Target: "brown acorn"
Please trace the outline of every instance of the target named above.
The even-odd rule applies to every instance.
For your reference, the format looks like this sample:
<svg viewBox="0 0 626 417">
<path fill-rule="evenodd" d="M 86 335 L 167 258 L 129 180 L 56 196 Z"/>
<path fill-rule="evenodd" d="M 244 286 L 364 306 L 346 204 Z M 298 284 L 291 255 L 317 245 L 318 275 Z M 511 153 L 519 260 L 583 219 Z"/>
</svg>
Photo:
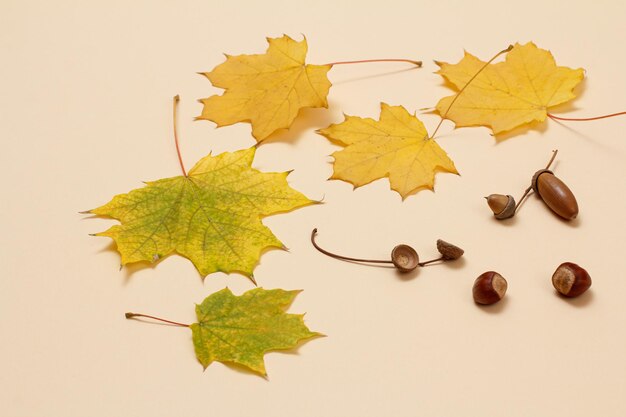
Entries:
<svg viewBox="0 0 626 417">
<path fill-rule="evenodd" d="M 571 190 L 558 178 L 549 169 L 557 154 L 558 150 L 554 150 L 551 158 L 545 169 L 538 170 L 533 176 L 531 180 L 531 184 L 524 192 L 517 204 L 511 195 L 492 194 L 486 197 L 489 206 L 498 220 L 505 219 L 514 216 L 521 203 L 529 196 L 531 191 L 535 192 L 551 210 L 561 217 L 567 220 L 571 220 L 577 217 L 578 213 L 578 204 Z"/>
<path fill-rule="evenodd" d="M 487 197 L 485 197 L 490 208 L 493 212 L 496 219 L 500 220 L 512 217 L 515 213 L 516 205 L 514 198 L 510 195 L 492 194 Z"/>
<path fill-rule="evenodd" d="M 586 270 L 575 263 L 567 262 L 563 263 L 557 268 L 552 277 L 552 283 L 556 290 L 561 294 L 567 297 L 576 297 L 582 294 L 590 288 L 592 282 L 590 276 Z"/>
<path fill-rule="evenodd" d="M 479 304 L 488 305 L 496 303 L 504 297 L 508 287 L 507 280 L 498 273 L 494 271 L 487 271 L 479 276 L 475 281 L 473 287 L 473 297 L 475 302 Z"/>
<path fill-rule="evenodd" d="M 547 169 L 543 169 L 536 172 L 532 179 L 532 188 L 541 198 L 547 206 L 559 216 L 567 220 L 571 220 L 576 218 L 579 212 L 577 201 L 569 187 L 553 174 L 553 172 Z"/>
</svg>

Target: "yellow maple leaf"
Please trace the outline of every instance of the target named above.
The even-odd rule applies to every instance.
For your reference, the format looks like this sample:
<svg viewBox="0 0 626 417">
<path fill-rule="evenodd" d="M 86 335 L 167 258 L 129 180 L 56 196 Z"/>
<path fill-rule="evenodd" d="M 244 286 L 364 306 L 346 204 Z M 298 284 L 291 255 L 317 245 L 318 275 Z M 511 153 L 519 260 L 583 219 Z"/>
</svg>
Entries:
<svg viewBox="0 0 626 417">
<path fill-rule="evenodd" d="M 128 193 L 116 195 L 109 203 L 86 212 L 118 220 L 121 223 L 94 235 L 113 238 L 122 257 L 122 265 L 138 262 L 154 262 L 173 253 L 177 253 L 191 260 L 203 277 L 214 272 L 239 272 L 253 279 L 252 274 L 261 254 L 268 248 L 284 248 L 283 243 L 261 222 L 262 218 L 277 213 L 285 212 L 314 203 L 302 194 L 290 187 L 287 182 L 289 172 L 279 173 L 261 172 L 251 167 L 256 149 L 250 148 L 231 153 L 226 152 L 216 156 L 209 155 L 203 158 L 185 175 L 147 182 L 145 187 L 133 190 Z"/>
<path fill-rule="evenodd" d="M 548 113 L 547 109 L 575 98 L 573 88 L 583 80 L 584 70 L 557 66 L 551 53 L 530 42 L 524 45 L 516 44 L 507 54 L 504 62 L 488 65 L 481 71 L 485 63 L 467 52 L 461 61 L 456 64 L 437 62 L 440 67 L 438 73 L 448 80 L 460 91 L 471 80 L 450 108 L 455 96 L 446 97 L 440 100 L 436 107 L 440 115 L 453 121 L 457 127 L 466 126 L 489 126 L 496 135 L 533 121 L 544 121 Z M 473 80 L 470 79 L 480 71 Z"/>
<path fill-rule="evenodd" d="M 305 65 L 307 46 L 306 38 L 299 42 L 285 35 L 280 38 L 267 38 L 269 46 L 265 54 L 251 55 L 226 56 L 227 61 L 215 67 L 212 72 L 203 73 L 215 87 L 227 90 L 220 96 L 216 95 L 200 100 L 204 105 L 202 113 L 198 118 L 212 121 L 220 127 L 240 122 L 249 122 L 252 126 L 252 134 L 259 143 L 276 131 L 290 126 L 300 110 L 307 107 L 328 107 L 327 96 L 331 84 L 327 77 L 327 73 L 333 65 Z"/>
<path fill-rule="evenodd" d="M 346 115 L 344 122 L 332 125 L 317 132 L 345 148 L 334 153 L 334 172 L 331 178 L 347 181 L 357 187 L 367 184 L 377 179 L 388 177 L 392 189 L 398 192 L 403 198 L 423 188 L 433 189 L 435 172 L 441 171 L 458 174 L 453 162 L 446 153 L 433 139 L 429 138 L 423 123 L 414 115 L 411 115 L 403 106 L 390 106 L 382 102 L 379 121 Z"/>
</svg>

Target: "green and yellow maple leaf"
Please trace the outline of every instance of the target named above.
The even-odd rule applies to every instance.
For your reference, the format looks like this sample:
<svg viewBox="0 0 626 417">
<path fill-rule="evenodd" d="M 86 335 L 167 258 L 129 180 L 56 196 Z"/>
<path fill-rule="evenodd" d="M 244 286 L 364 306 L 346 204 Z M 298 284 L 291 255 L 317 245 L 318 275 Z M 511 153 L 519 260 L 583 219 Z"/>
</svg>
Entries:
<svg viewBox="0 0 626 417">
<path fill-rule="evenodd" d="M 300 110 L 307 107 L 328 107 L 327 96 L 331 84 L 327 77 L 327 72 L 331 69 L 331 65 L 306 65 L 307 39 L 297 42 L 285 34 L 282 38 L 267 38 L 269 46 L 265 54 L 232 56 L 226 55 L 226 61 L 214 68 L 211 72 L 203 73 L 214 86 L 227 90 L 220 96 L 216 95 L 200 100 L 205 105 L 199 118 L 212 121 L 219 126 L 225 126 L 240 122 L 249 122 L 252 126 L 252 135 L 260 142 L 276 131 L 290 126 Z"/>
<path fill-rule="evenodd" d="M 217 271 L 242 273 L 252 279 L 253 270 L 263 250 L 272 247 L 283 248 L 283 245 L 261 221 L 263 217 L 276 213 L 284 212 L 314 203 L 302 194 L 289 187 L 286 180 L 288 173 L 264 173 L 250 167 L 256 151 L 254 147 L 236 152 L 204 157 L 189 171 L 188 175 L 162 179 L 146 183 L 145 187 L 115 197 L 108 203 L 87 213 L 118 219 L 121 223 L 95 235 L 110 237 L 115 241 L 122 258 L 122 265 L 137 262 L 153 262 L 172 253 L 177 253 L 191 260 L 203 277 Z"/>
<path fill-rule="evenodd" d="M 301 341 L 322 335 L 319 333 L 310 331 L 303 322 L 304 314 L 286 314 L 286 310 L 300 291 L 288 291 L 280 289 L 266 290 L 259 288 L 248 291 L 240 296 L 236 296 L 227 288 L 208 296 L 201 304 L 195 306 L 198 322 L 191 325 L 194 346 L 197 358 L 205 369 L 214 361 L 236 363 L 262 375 L 267 375 L 263 357 L 267 351 L 292 349 Z"/>
<path fill-rule="evenodd" d="M 423 123 L 414 115 L 411 115 L 403 106 L 390 106 L 381 102 L 381 111 L 379 120 L 349 116 L 345 116 L 344 122 L 319 130 L 319 133 L 345 148 L 332 154 L 335 160 L 333 166 L 334 172 L 331 178 L 347 181 L 357 187 L 365 185 L 377 179 L 388 177 L 392 189 L 398 192 L 403 198 L 423 188 L 434 189 L 434 174 L 439 171 L 458 174 L 453 162 L 446 153 L 433 139 L 429 138 Z"/>
<path fill-rule="evenodd" d="M 573 90 L 584 78 L 584 70 L 557 66 L 551 52 L 536 47 L 531 41 L 524 45 L 517 44 L 507 54 L 504 62 L 488 65 L 483 69 L 486 63 L 466 52 L 462 60 L 456 64 L 437 62 L 440 67 L 439 73 L 460 91 L 467 85 L 455 101 L 455 96 L 449 96 L 441 99 L 435 107 L 441 116 L 453 121 L 457 127 L 470 126 L 489 126 L 496 135 L 534 121 L 544 121 L 548 114 L 548 108 L 567 102 L 575 97 Z"/>
</svg>

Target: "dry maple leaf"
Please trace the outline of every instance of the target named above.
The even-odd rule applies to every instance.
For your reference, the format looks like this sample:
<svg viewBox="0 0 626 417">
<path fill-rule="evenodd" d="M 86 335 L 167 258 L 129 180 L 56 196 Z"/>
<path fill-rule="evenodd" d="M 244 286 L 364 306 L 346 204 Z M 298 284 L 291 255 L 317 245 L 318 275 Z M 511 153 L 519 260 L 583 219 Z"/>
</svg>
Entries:
<svg viewBox="0 0 626 417">
<path fill-rule="evenodd" d="M 507 53 L 505 61 L 485 66 L 485 62 L 466 52 L 462 60 L 456 64 L 436 62 L 440 67 L 438 73 L 453 84 L 459 91 L 467 85 L 450 108 L 455 96 L 446 97 L 440 100 L 436 107 L 440 115 L 453 121 L 457 127 L 466 126 L 489 126 L 496 135 L 533 121 L 544 121 L 548 114 L 548 108 L 567 102 L 575 97 L 572 89 L 583 80 L 584 70 L 557 66 L 551 52 L 536 47 L 533 42 L 524 45 L 516 44 L 511 51 Z"/>
<path fill-rule="evenodd" d="M 302 341 L 323 335 L 310 331 L 304 323 L 304 314 L 286 314 L 286 310 L 300 291 L 296 290 L 290 291 L 279 289 L 268 290 L 257 288 L 246 292 L 240 296 L 236 296 L 226 288 L 208 296 L 202 303 L 196 306 L 197 323 L 189 325 L 142 314 L 126 313 L 126 318 L 145 317 L 191 329 L 196 356 L 205 369 L 214 361 L 241 365 L 256 373 L 266 376 L 264 354 L 269 351 L 291 349 Z"/>
<path fill-rule="evenodd" d="M 114 197 L 109 203 L 87 212 L 119 220 L 121 224 L 95 235 L 110 237 L 115 241 L 122 258 L 122 265 L 135 262 L 154 262 L 162 257 L 175 252 L 191 260 L 203 277 L 213 272 L 239 272 L 251 278 L 253 270 L 262 252 L 269 247 L 283 248 L 283 245 L 261 221 L 262 217 L 308 205 L 314 202 L 288 186 L 286 179 L 289 173 L 264 173 L 250 167 L 256 151 L 254 147 L 236 152 L 204 157 L 186 175 L 163 179 L 146 183 L 145 187 Z"/>
<path fill-rule="evenodd" d="M 422 188 L 433 189 L 435 172 L 441 171 L 458 174 L 453 162 L 446 153 L 433 139 L 429 138 L 423 123 L 414 115 L 411 115 L 403 106 L 390 106 L 381 102 L 380 121 L 346 115 L 344 122 L 317 131 L 345 149 L 333 153 L 334 160 L 334 172 L 331 178 L 347 181 L 357 188 L 380 178 L 389 177 L 391 188 L 399 193 L 403 199 Z"/>
<path fill-rule="evenodd" d="M 318 332 L 311 332 L 303 322 L 304 314 L 288 314 L 284 312 L 289 306 L 300 291 L 270 290 L 259 288 L 251 290 L 238 297 L 227 288 L 206 298 L 202 304 L 196 306 L 198 322 L 191 325 L 196 356 L 205 369 L 214 361 L 231 362 L 245 366 L 255 372 L 266 375 L 263 356 L 267 351 L 289 349 L 294 347 L 302 340 L 320 336 Z"/>
<path fill-rule="evenodd" d="M 280 38 L 267 38 L 269 45 L 266 54 L 250 55 L 226 56 L 227 60 L 209 72 L 203 73 L 215 87 L 227 90 L 221 95 L 199 100 L 205 105 L 199 118 L 212 121 L 220 127 L 240 122 L 250 122 L 252 126 L 252 135 L 260 142 L 276 131 L 290 126 L 300 110 L 307 107 L 328 107 L 327 96 L 331 84 L 327 77 L 327 73 L 333 65 L 305 65 L 307 49 L 306 38 L 299 42 L 285 35 Z"/>
</svg>

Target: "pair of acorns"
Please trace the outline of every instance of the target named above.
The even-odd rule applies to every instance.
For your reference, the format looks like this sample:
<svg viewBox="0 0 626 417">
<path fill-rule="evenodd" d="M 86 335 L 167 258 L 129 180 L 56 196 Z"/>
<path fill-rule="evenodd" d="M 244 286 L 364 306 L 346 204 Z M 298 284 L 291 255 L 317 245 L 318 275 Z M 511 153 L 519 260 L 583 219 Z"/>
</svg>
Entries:
<svg viewBox="0 0 626 417">
<path fill-rule="evenodd" d="M 485 197 L 489 206 L 493 212 L 496 219 L 503 220 L 514 216 L 520 205 L 532 190 L 537 194 L 552 211 L 561 217 L 566 220 L 572 220 L 576 218 L 579 210 L 577 201 L 572 192 L 566 184 L 558 178 L 549 169 L 556 156 L 558 150 L 555 150 L 546 168 L 539 170 L 533 175 L 530 186 L 526 189 L 518 204 L 511 195 L 493 194 Z"/>
<path fill-rule="evenodd" d="M 574 263 L 568 262 L 560 264 L 552 276 L 552 283 L 557 292 L 566 297 L 572 298 L 581 295 L 591 287 L 591 277 L 585 269 Z M 508 283 L 504 277 L 495 271 L 487 271 L 479 276 L 475 281 L 472 290 L 474 301 L 478 304 L 487 305 L 494 304 L 501 300 L 505 295 L 508 287 Z"/>
</svg>

